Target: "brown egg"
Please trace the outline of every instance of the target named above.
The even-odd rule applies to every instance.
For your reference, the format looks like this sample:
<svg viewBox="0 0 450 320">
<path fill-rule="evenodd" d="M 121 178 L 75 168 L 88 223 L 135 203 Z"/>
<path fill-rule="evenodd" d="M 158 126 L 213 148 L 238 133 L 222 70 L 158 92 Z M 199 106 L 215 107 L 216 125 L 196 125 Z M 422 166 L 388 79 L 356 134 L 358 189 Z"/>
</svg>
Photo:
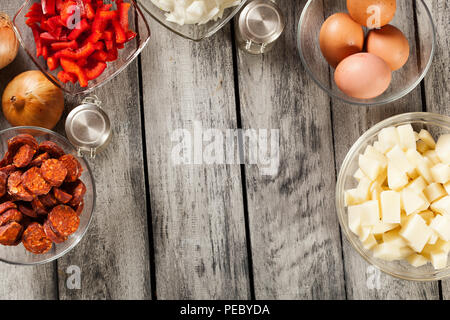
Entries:
<svg viewBox="0 0 450 320">
<path fill-rule="evenodd" d="M 337 67 L 334 76 L 336 84 L 340 90 L 349 96 L 360 99 L 372 99 L 382 94 L 389 86 L 391 79 L 391 70 L 385 61 L 376 55 L 369 53 L 358 53 L 345 58 Z"/>
<path fill-rule="evenodd" d="M 347 8 L 349 12 L 351 17 L 360 24 L 369 28 L 379 28 L 383 26 L 388 24 L 393 18 L 395 14 L 396 10 L 396 0 L 347 0 Z"/>
<path fill-rule="evenodd" d="M 385 60 L 393 71 L 400 69 L 408 60 L 410 47 L 407 39 L 401 31 L 392 25 L 387 25 L 379 29 L 375 29 L 370 31 L 367 37 L 366 43 L 368 52 L 376 55 Z"/>
<path fill-rule="evenodd" d="M 364 33 L 362 26 L 353 21 L 347 13 L 336 13 L 329 17 L 322 25 L 319 38 L 320 46 L 322 53 L 330 65 L 334 68 L 338 65 L 340 61 L 353 54 L 362 51 L 364 43 Z"/>
</svg>

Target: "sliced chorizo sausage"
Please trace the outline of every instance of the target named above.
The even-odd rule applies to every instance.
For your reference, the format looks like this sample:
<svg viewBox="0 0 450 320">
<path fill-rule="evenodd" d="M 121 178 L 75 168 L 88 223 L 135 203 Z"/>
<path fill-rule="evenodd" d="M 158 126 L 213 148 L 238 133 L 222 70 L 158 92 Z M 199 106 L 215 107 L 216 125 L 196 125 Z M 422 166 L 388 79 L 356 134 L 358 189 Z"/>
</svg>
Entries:
<svg viewBox="0 0 450 320">
<path fill-rule="evenodd" d="M 67 170 L 64 164 L 60 161 L 56 159 L 50 159 L 43 161 L 41 168 L 41 174 L 44 179 L 52 186 L 58 187 L 63 183 L 65 179 L 67 174 Z"/>
<path fill-rule="evenodd" d="M 52 209 L 47 218 L 52 228 L 58 236 L 64 237 L 68 236 L 74 233 L 78 229 L 80 220 L 78 216 L 74 210 L 70 207 L 65 205 L 58 205 Z"/>
<path fill-rule="evenodd" d="M 36 254 L 42 254 L 47 252 L 51 249 L 52 245 L 52 241 L 47 237 L 43 227 L 41 224 L 34 222 L 29 225 L 23 233 L 22 242 L 26 250 Z"/>
<path fill-rule="evenodd" d="M 31 207 L 28 205 L 23 204 L 25 203 L 22 203 L 18 204 L 18 210 L 25 215 L 31 218 L 37 218 L 38 216 L 37 212 Z"/>
<path fill-rule="evenodd" d="M 37 156 L 31 161 L 30 166 L 31 167 L 40 167 L 45 160 L 50 159 L 50 157 L 48 153 L 46 152 Z"/>
<path fill-rule="evenodd" d="M 35 197 L 31 203 L 32 207 L 36 214 L 41 215 L 47 215 L 48 213 L 45 206 L 44 205 L 38 197 Z"/>
<path fill-rule="evenodd" d="M 8 186 L 8 194 L 10 194 L 13 198 L 17 200 L 28 201 L 32 201 L 33 197 L 33 195 L 27 190 L 25 188 L 22 183 L 22 173 L 19 171 L 15 171 L 9 176 L 7 184 Z"/>
<path fill-rule="evenodd" d="M 1 171 L 0 172 L 0 197 L 2 197 L 6 194 L 7 190 L 7 183 L 8 175 L 5 173 Z"/>
<path fill-rule="evenodd" d="M 51 141 L 43 141 L 43 142 L 39 144 L 39 152 L 44 153 L 46 152 L 47 153 L 53 158 L 58 158 L 62 157 L 65 153 L 63 149 L 55 143 Z"/>
<path fill-rule="evenodd" d="M 23 229 L 22 225 L 21 225 L 17 222 L 13 221 L 1 227 L 0 228 L 0 244 L 8 246 L 12 246 L 17 245 L 20 243 L 20 239 Z"/>
<path fill-rule="evenodd" d="M 52 193 L 48 193 L 47 195 L 39 196 L 38 198 L 45 207 L 49 209 L 52 208 L 58 204 L 58 202 L 55 198 Z"/>
<path fill-rule="evenodd" d="M 40 169 L 36 167 L 33 167 L 25 172 L 22 176 L 22 183 L 24 187 L 34 195 L 43 195 L 48 193 L 51 189 L 51 185 L 41 176 Z"/>
<path fill-rule="evenodd" d="M 0 162 L 0 167 L 4 167 L 12 164 L 13 160 L 13 158 L 14 154 L 8 151 L 5 154 L 5 155 L 1 161 Z"/>
<path fill-rule="evenodd" d="M 46 235 L 49 239 L 55 243 L 61 243 L 67 240 L 67 237 L 62 237 L 56 234 L 52 228 L 49 221 L 47 220 L 46 220 L 43 225 L 44 231 Z"/>
<path fill-rule="evenodd" d="M 81 175 L 83 170 L 81 165 L 77 159 L 72 155 L 71 154 L 67 154 L 59 158 L 59 159 L 67 169 L 67 175 L 65 179 L 66 182 L 75 182 Z"/>
<path fill-rule="evenodd" d="M 84 202 L 83 200 L 75 207 L 74 208 L 74 209 L 77 215 L 80 216 L 82 213 L 84 209 Z"/>
<path fill-rule="evenodd" d="M 6 174 L 8 176 L 12 173 L 18 169 L 13 165 L 11 164 L 0 168 L 0 172 L 2 172 Z"/>
<path fill-rule="evenodd" d="M 28 145 L 35 150 L 38 150 L 39 145 L 38 144 L 38 143 L 34 137 L 28 134 L 20 134 L 8 140 L 8 150 L 11 154 L 15 154 L 20 147 L 24 145 Z"/>
<path fill-rule="evenodd" d="M 16 167 L 21 168 L 23 168 L 29 165 L 33 158 L 35 153 L 37 151 L 28 145 L 26 144 L 19 148 L 13 159 L 13 163 Z"/>
<path fill-rule="evenodd" d="M 69 189 L 72 195 L 72 199 L 70 200 L 69 205 L 74 206 L 76 206 L 82 201 L 84 196 L 86 192 L 86 187 L 84 183 L 80 180 L 77 180 L 77 181 L 71 184 L 68 188 Z"/>
<path fill-rule="evenodd" d="M 14 202 L 10 201 L 3 202 L 5 203 L 0 204 L 0 214 L 4 213 L 5 212 L 8 210 L 12 209 L 16 209 L 17 207 L 17 206 Z"/>
<path fill-rule="evenodd" d="M 56 200 L 61 203 L 63 204 L 67 204 L 72 198 L 72 195 L 69 194 L 58 188 L 54 187 L 53 190 L 53 194 Z"/>
<path fill-rule="evenodd" d="M 2 226 L 7 224 L 12 221 L 19 223 L 22 221 L 23 217 L 22 213 L 19 210 L 15 209 L 10 209 L 2 214 L 1 216 L 0 214 L 0 226 Z"/>
</svg>

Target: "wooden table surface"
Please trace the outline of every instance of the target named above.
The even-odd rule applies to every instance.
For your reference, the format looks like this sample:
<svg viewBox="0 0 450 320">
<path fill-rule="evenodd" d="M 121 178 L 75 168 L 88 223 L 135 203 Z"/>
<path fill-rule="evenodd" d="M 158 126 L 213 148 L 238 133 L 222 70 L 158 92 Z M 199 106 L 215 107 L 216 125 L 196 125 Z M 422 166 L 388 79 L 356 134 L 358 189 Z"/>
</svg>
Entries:
<svg viewBox="0 0 450 320">
<path fill-rule="evenodd" d="M 296 48 L 296 27 L 306 0 L 281 0 L 288 27 L 275 49 L 264 56 L 249 56 L 237 50 L 231 24 L 204 42 L 194 43 L 176 36 L 149 18 L 152 35 L 150 43 L 138 58 L 114 80 L 94 92 L 103 102 L 113 124 L 113 137 L 109 147 L 91 163 L 97 189 L 97 204 L 92 224 L 82 241 L 69 253 L 55 262 L 33 267 L 24 267 L 0 264 L 0 299 L 335 299 L 450 299 L 450 281 L 419 283 L 399 280 L 379 272 L 364 261 L 343 237 L 338 224 L 334 202 L 336 174 L 346 153 L 359 136 L 372 125 L 393 115 L 413 111 L 427 111 L 450 115 L 449 1 L 427 0 L 436 24 L 437 48 L 433 65 L 425 79 L 412 93 L 393 104 L 366 108 L 348 105 L 331 98 L 315 85 L 302 66 Z M 280 163 L 278 174 L 264 177 L 257 165 L 175 165 L 170 157 L 174 144 L 170 136 L 178 128 L 192 129 L 196 122 L 205 128 L 232 129 L 279 129 Z M 13 77 L 23 71 L 35 68 L 22 49 L 14 63 L 0 72 L 0 93 Z M 1 0 L 1 10 L 13 15 L 21 4 L 16 0 Z M 78 267 L 81 273 L 81 287 L 73 286 L 71 275 Z M 80 103 L 82 98 L 66 98 L 66 112 Z M 406 32 L 414 32 L 414 25 L 405 23 Z M 1 116 L 1 129 L 9 126 Z M 62 122 L 56 131 L 63 132 Z"/>
</svg>

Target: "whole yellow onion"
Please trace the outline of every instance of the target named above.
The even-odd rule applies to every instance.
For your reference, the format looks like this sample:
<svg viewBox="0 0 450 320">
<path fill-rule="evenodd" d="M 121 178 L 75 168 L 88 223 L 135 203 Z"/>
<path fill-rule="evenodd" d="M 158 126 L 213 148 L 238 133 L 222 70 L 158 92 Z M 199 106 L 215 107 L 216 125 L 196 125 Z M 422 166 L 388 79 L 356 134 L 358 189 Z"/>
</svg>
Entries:
<svg viewBox="0 0 450 320">
<path fill-rule="evenodd" d="M 9 18 L 5 13 L 0 13 L 0 69 L 2 69 L 8 65 L 16 58 L 18 51 L 19 47 L 19 43 L 16 36 Z"/>
</svg>

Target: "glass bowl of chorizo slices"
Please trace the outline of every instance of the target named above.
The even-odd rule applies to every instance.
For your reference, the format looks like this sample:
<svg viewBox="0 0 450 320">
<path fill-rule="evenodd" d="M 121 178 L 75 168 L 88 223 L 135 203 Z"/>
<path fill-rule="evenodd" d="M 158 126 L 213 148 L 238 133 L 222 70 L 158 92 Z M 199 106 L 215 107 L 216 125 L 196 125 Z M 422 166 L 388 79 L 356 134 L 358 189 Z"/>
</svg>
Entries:
<svg viewBox="0 0 450 320">
<path fill-rule="evenodd" d="M 95 204 L 95 187 L 91 172 L 87 163 L 82 157 L 78 157 L 75 149 L 65 137 L 46 129 L 35 127 L 15 127 L 0 131 L 0 153 L 2 157 L 0 164 L 0 261 L 20 265 L 35 265 L 49 262 L 59 258 L 75 247 L 82 238 L 87 230 L 91 220 Z"/>
</svg>

